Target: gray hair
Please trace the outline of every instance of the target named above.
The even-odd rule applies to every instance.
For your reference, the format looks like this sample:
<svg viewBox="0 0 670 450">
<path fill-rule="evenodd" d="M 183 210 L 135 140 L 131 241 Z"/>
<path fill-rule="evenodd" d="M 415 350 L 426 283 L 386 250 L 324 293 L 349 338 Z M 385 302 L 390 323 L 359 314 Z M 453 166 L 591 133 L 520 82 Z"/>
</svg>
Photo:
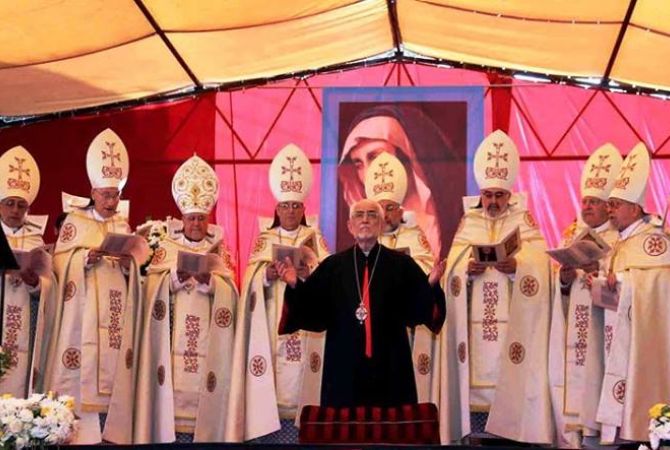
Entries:
<svg viewBox="0 0 670 450">
<path fill-rule="evenodd" d="M 380 219 L 384 218 L 384 211 L 380 204 L 376 201 L 369 199 L 362 199 L 355 202 L 350 206 L 349 211 L 349 219 L 353 219 L 355 209 L 361 205 L 362 204 L 367 202 L 372 203 L 377 210 L 379 215 Z"/>
</svg>

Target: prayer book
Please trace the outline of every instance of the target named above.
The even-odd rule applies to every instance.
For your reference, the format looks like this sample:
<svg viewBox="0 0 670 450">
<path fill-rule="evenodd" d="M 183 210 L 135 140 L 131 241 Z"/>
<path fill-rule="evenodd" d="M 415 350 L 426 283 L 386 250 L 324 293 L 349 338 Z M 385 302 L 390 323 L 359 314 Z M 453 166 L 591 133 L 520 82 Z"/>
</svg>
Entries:
<svg viewBox="0 0 670 450">
<path fill-rule="evenodd" d="M 476 244 L 472 245 L 472 252 L 476 262 L 490 265 L 494 265 L 499 262 L 503 261 L 515 255 L 520 250 L 521 246 L 520 229 L 516 227 L 500 241 L 496 243 Z"/>
<path fill-rule="evenodd" d="M 277 244 L 273 244 L 272 249 L 272 260 L 276 262 L 284 262 L 286 257 L 290 259 L 295 267 L 302 267 L 302 251 L 300 247 L 296 247 L 285 245 Z"/>
<path fill-rule="evenodd" d="M 202 254 L 179 250 L 177 257 L 177 270 L 181 272 L 185 272 L 192 276 L 219 271 L 225 271 L 225 266 L 221 257 L 214 253 L 208 253 Z"/>
<path fill-rule="evenodd" d="M 142 236 L 136 235 L 113 233 L 108 233 L 100 246 L 99 250 L 111 256 L 130 256 L 134 258 L 136 262 L 140 264 L 146 261 L 149 257 L 150 251 L 147 241 Z"/>
<path fill-rule="evenodd" d="M 611 248 L 596 232 L 589 228 L 587 228 L 578 235 L 568 247 L 554 249 L 546 251 L 550 257 L 563 266 L 580 267 L 590 264 L 599 260 L 608 254 Z"/>
<path fill-rule="evenodd" d="M 295 246 L 291 246 L 279 244 L 273 244 L 272 249 L 272 258 L 273 262 L 284 261 L 287 256 L 296 268 L 299 267 L 316 264 L 319 261 L 311 261 L 315 259 L 317 253 L 316 238 L 314 233 L 310 233 Z"/>
<path fill-rule="evenodd" d="M 14 250 L 14 255 L 21 271 L 31 270 L 40 276 L 46 276 L 52 272 L 52 260 L 47 248 L 46 247 L 37 247 L 29 251 Z"/>
</svg>

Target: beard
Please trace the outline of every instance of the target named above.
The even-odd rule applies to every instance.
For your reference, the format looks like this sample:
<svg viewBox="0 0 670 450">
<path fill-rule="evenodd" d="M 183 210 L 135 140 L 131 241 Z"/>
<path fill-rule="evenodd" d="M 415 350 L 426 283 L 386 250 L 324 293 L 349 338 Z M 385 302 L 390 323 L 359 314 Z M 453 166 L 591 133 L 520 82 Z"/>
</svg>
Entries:
<svg viewBox="0 0 670 450">
<path fill-rule="evenodd" d="M 501 208 L 494 204 L 492 204 L 487 207 L 487 214 L 492 217 L 495 217 L 499 215 L 501 211 Z"/>
</svg>

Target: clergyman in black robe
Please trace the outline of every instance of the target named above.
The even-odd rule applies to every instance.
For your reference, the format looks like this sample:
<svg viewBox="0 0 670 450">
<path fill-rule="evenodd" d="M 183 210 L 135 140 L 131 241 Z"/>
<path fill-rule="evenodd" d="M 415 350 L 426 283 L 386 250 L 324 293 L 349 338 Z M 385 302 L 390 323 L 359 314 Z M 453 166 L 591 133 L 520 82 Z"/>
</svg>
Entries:
<svg viewBox="0 0 670 450">
<path fill-rule="evenodd" d="M 299 329 L 318 332 L 327 330 L 321 396 L 321 405 L 338 407 L 355 406 L 389 406 L 416 403 L 417 397 L 407 328 L 423 324 L 437 334 L 445 320 L 445 298 L 438 282 L 444 270 L 444 263 L 438 264 L 428 277 L 409 256 L 382 246 L 377 242 L 383 214 L 377 203 L 370 200 L 362 200 L 352 206 L 349 229 L 357 240 L 355 246 L 329 257 L 304 281 L 298 279 L 293 268 L 287 263 L 280 267 L 281 276 L 288 282 L 279 333 L 293 333 Z M 360 312 L 364 294 L 364 270 L 367 265 L 369 276 L 369 313 L 363 321 Z M 366 320 L 370 321 L 371 348 L 366 351 Z"/>
</svg>

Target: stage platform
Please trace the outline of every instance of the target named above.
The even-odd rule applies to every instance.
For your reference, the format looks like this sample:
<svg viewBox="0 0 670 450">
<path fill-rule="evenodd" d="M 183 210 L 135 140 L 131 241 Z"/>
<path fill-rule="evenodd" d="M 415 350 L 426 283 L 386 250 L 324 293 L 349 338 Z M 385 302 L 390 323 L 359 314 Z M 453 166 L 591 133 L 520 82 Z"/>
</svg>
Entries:
<svg viewBox="0 0 670 450">
<path fill-rule="evenodd" d="M 302 450 L 318 449 L 323 450 L 331 449 L 336 450 L 352 449 L 371 450 L 375 449 L 386 450 L 393 448 L 418 449 L 481 450 L 527 450 L 531 448 L 540 448 L 548 450 L 553 447 L 512 444 L 500 442 L 493 445 L 464 445 L 442 446 L 418 446 L 380 445 L 353 445 L 349 444 L 343 445 L 310 445 L 288 444 L 259 444 L 253 443 L 237 444 L 215 443 L 180 443 L 164 444 L 130 445 L 126 446 L 122 445 L 103 444 L 88 446 L 61 446 L 57 448 L 80 450 L 98 450 L 102 448 L 111 450 L 142 449 L 179 450 L 183 449 L 194 450 L 285 450 L 293 449 Z M 585 450 L 636 450 L 639 444 L 627 444 L 620 446 L 612 446 L 596 448 L 586 448 Z"/>
</svg>

